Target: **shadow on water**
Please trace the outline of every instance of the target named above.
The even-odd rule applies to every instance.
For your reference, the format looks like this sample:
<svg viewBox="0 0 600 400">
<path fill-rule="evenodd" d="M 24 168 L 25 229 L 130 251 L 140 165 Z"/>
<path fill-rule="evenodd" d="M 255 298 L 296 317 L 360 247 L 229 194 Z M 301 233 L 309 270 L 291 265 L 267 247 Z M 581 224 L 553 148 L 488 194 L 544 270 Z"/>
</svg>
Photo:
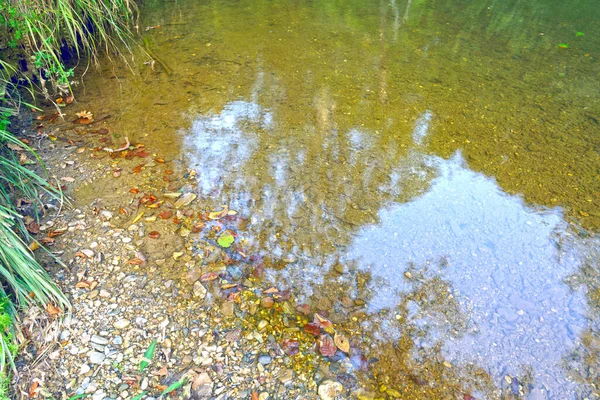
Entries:
<svg viewBox="0 0 600 400">
<path fill-rule="evenodd" d="M 135 77 L 118 68 L 91 79 L 81 100 L 113 116 L 115 129 L 197 170 L 199 201 L 209 210 L 225 204 L 251 221 L 239 234 L 252 252 L 263 255 L 267 281 L 293 288 L 295 294 L 352 331 L 357 345 L 374 360 L 365 372 L 353 366 L 362 383 L 388 395 L 405 398 L 450 398 L 455 395 L 494 398 L 568 399 L 599 396 L 597 387 L 599 282 L 597 238 L 570 223 L 595 231 L 600 225 L 598 193 L 600 95 L 597 83 L 599 39 L 591 32 L 600 10 L 592 1 L 431 1 L 269 2 L 246 0 L 166 3 L 149 1 L 143 14 L 156 52 L 173 67 L 173 78 L 141 65 Z M 568 50 L 556 45 L 568 42 Z"/>
</svg>

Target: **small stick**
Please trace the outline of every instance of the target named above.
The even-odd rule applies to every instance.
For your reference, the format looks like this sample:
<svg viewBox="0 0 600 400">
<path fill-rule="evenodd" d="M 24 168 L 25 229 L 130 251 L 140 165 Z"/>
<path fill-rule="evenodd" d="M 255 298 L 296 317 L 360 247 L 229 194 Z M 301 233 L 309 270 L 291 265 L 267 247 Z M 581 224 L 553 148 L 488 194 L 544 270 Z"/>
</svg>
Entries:
<svg viewBox="0 0 600 400">
<path fill-rule="evenodd" d="M 106 147 L 102 149 L 107 152 L 111 153 L 123 151 L 129 149 L 129 148 L 131 145 L 130 141 L 129 141 L 128 137 L 125 137 L 126 143 L 125 145 L 117 149 L 111 149 Z"/>
</svg>

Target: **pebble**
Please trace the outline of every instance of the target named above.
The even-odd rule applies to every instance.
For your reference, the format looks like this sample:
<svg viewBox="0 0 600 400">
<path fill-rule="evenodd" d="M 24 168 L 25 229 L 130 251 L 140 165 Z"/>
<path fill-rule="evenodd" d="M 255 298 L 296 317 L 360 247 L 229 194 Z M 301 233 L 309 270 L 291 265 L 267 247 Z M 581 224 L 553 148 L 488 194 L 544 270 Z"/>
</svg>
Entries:
<svg viewBox="0 0 600 400">
<path fill-rule="evenodd" d="M 92 335 L 91 340 L 91 342 L 103 346 L 108 344 L 109 343 L 108 339 L 105 338 L 101 336 L 96 335 Z"/>
<path fill-rule="evenodd" d="M 325 380 L 319 385 L 318 390 L 318 394 L 321 400 L 334 400 L 337 396 L 342 394 L 343 390 L 343 385 L 337 381 L 329 380 Z"/>
<path fill-rule="evenodd" d="M 99 364 L 103 362 L 105 358 L 105 354 L 99 352 L 93 351 L 90 355 L 90 362 L 93 364 Z"/>
<path fill-rule="evenodd" d="M 207 290 L 204 286 L 200 281 L 196 281 L 194 284 L 193 288 L 193 292 L 194 296 L 202 299 L 206 298 Z"/>
<path fill-rule="evenodd" d="M 120 336 L 115 336 L 112 341 L 113 344 L 117 345 L 121 345 L 123 342 L 123 338 Z"/>
<path fill-rule="evenodd" d="M 224 316 L 228 317 L 233 315 L 234 311 L 234 302 L 232 301 L 227 301 L 223 303 L 222 308 L 222 312 Z"/>
<path fill-rule="evenodd" d="M 79 373 L 80 375 L 84 375 L 88 373 L 91 369 L 91 367 L 90 366 L 86 364 L 82 364 L 80 368 L 80 372 Z"/>
<path fill-rule="evenodd" d="M 130 325 L 130 322 L 126 319 L 122 319 L 117 321 L 112 325 L 117 329 L 122 329 Z"/>
<path fill-rule="evenodd" d="M 262 364 L 263 365 L 267 365 L 271 363 L 272 359 L 272 357 L 268 355 L 264 354 L 258 357 L 258 362 Z"/>
</svg>

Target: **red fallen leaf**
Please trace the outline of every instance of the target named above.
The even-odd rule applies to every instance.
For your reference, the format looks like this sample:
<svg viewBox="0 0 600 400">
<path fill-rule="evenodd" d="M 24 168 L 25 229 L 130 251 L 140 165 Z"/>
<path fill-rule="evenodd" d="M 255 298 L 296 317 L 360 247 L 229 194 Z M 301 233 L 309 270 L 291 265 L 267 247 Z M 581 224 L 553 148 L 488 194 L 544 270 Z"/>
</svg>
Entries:
<svg viewBox="0 0 600 400">
<path fill-rule="evenodd" d="M 35 234 L 39 233 L 39 224 L 34 221 L 28 224 L 27 224 L 26 228 L 30 233 Z"/>
<path fill-rule="evenodd" d="M 131 188 L 129 191 L 129 192 L 135 194 L 137 194 L 141 191 L 137 188 Z"/>
<path fill-rule="evenodd" d="M 259 396 L 258 392 L 254 391 L 253 391 L 251 395 L 251 400 L 259 400 Z"/>
<path fill-rule="evenodd" d="M 166 220 L 171 218 L 173 214 L 173 212 L 169 211 L 164 211 L 158 214 L 159 219 L 160 218 Z"/>
<path fill-rule="evenodd" d="M 93 123 L 94 121 L 93 119 L 83 118 L 79 118 L 79 119 L 75 121 L 79 123 L 85 125 Z"/>
<path fill-rule="evenodd" d="M 129 215 L 129 213 L 126 209 L 122 208 L 119 208 L 119 212 L 120 214 Z"/>
<path fill-rule="evenodd" d="M 62 104 L 64 101 L 65 100 L 61 97 L 58 98 L 54 101 L 58 104 Z"/>
<path fill-rule="evenodd" d="M 336 353 L 337 349 L 333 340 L 329 335 L 325 334 L 324 334 L 319 337 L 318 342 L 319 346 L 319 350 L 322 355 L 326 357 L 332 356 Z"/>
<path fill-rule="evenodd" d="M 36 379 L 31 385 L 29 390 L 28 397 L 30 398 L 37 397 L 37 390 L 39 386 L 39 383 Z"/>
<path fill-rule="evenodd" d="M 135 156 L 142 158 L 147 157 L 151 154 L 150 153 L 144 150 L 140 150 L 142 151 L 137 151 L 135 152 Z"/>
<path fill-rule="evenodd" d="M 194 226 L 192 228 L 192 233 L 197 233 L 201 232 L 201 231 L 204 227 L 204 223 L 196 223 L 198 224 L 194 224 Z"/>
<path fill-rule="evenodd" d="M 299 353 L 299 341 L 296 339 L 285 339 L 282 343 L 282 347 L 284 352 L 289 356 L 293 356 Z"/>
<path fill-rule="evenodd" d="M 144 262 L 145 261 L 139 258 L 135 257 L 127 261 L 127 264 L 138 265 L 142 265 Z"/>
<path fill-rule="evenodd" d="M 74 98 L 75 97 L 71 94 L 72 95 L 68 95 L 66 99 L 66 104 L 71 104 L 73 102 Z"/>
<path fill-rule="evenodd" d="M 50 316 L 55 316 L 61 313 L 61 310 L 52 304 L 50 303 L 48 303 L 46 307 L 46 310 Z"/>
<path fill-rule="evenodd" d="M 182 222 L 181 221 L 178 217 L 174 217 L 173 219 L 173 223 L 177 225 L 178 225 Z"/>
<path fill-rule="evenodd" d="M 80 251 L 79 251 L 73 256 L 75 257 L 79 257 L 84 259 L 88 258 L 88 256 L 82 252 Z"/>
<path fill-rule="evenodd" d="M 151 204 L 156 202 L 157 200 L 157 198 L 153 195 L 145 195 L 138 201 L 142 204 L 146 204 L 149 203 Z"/>
<path fill-rule="evenodd" d="M 172 175 L 173 173 L 173 171 L 171 170 L 165 170 L 164 173 L 166 175 Z"/>
<path fill-rule="evenodd" d="M 63 228 L 59 229 L 53 230 L 48 233 L 48 237 L 53 238 L 61 235 L 65 233 L 66 232 L 66 228 Z"/>
<path fill-rule="evenodd" d="M 469 394 L 464 394 L 463 397 L 464 400 L 475 400 L 477 399 Z"/>
<path fill-rule="evenodd" d="M 209 272 L 204 274 L 203 274 L 200 279 L 202 281 L 210 281 L 214 280 L 218 278 L 219 274 L 215 272 Z"/>
<path fill-rule="evenodd" d="M 321 329 L 317 324 L 311 323 L 306 323 L 303 328 L 305 332 L 311 334 L 316 337 L 317 335 L 318 337 L 321 333 Z"/>
<path fill-rule="evenodd" d="M 133 168 L 132 172 L 135 173 L 140 173 L 142 169 L 144 166 L 145 165 L 141 164 Z"/>
<path fill-rule="evenodd" d="M 156 239 L 160 237 L 160 233 L 156 231 L 153 231 L 148 234 L 149 238 L 154 239 Z"/>
</svg>

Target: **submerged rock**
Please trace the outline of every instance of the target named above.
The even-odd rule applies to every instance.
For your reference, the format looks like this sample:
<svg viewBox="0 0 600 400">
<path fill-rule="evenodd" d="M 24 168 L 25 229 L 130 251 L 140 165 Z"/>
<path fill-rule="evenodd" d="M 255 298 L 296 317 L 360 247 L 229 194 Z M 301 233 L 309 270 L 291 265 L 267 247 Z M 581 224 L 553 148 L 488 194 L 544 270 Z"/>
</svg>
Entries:
<svg viewBox="0 0 600 400">
<path fill-rule="evenodd" d="M 318 390 L 318 394 L 321 400 L 334 400 L 337 396 L 342 394 L 344 390 L 343 385 L 337 381 L 329 380 L 325 380 L 319 385 Z"/>
</svg>

